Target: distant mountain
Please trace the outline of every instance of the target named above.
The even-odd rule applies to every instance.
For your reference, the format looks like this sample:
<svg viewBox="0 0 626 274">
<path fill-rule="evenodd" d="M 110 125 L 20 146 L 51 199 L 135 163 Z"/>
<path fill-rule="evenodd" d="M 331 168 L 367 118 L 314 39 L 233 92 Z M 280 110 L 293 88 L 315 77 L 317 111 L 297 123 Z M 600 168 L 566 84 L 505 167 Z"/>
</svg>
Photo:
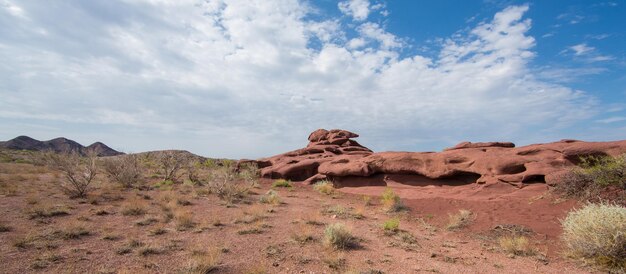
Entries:
<svg viewBox="0 0 626 274">
<path fill-rule="evenodd" d="M 43 151 L 49 150 L 61 153 L 78 153 L 84 155 L 90 151 L 95 151 L 98 156 L 110 156 L 121 155 L 122 153 L 115 150 L 100 142 L 97 142 L 86 147 L 72 140 L 61 137 L 46 141 L 40 141 L 27 136 L 19 136 L 15 138 L 4 142 L 0 142 L 0 147 L 9 149 Z"/>
</svg>

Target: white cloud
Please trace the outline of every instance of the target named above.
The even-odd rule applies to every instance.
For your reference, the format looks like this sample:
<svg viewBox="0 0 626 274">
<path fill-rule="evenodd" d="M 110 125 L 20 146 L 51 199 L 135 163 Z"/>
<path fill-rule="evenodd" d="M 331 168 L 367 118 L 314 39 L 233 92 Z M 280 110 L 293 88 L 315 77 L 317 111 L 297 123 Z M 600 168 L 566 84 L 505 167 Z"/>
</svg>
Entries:
<svg viewBox="0 0 626 274">
<path fill-rule="evenodd" d="M 561 53 L 565 53 L 569 51 L 573 53 L 575 57 L 584 57 L 583 60 L 589 62 L 598 62 L 614 60 L 615 59 L 613 56 L 603 55 L 599 54 L 595 48 L 587 45 L 586 43 L 582 43 L 569 47 Z"/>
<path fill-rule="evenodd" d="M 596 49 L 593 47 L 588 46 L 584 43 L 582 43 L 570 47 L 569 49 L 573 51 L 576 56 L 578 56 L 590 53 Z"/>
<path fill-rule="evenodd" d="M 444 41 L 436 59 L 419 55 L 405 56 L 402 52 L 405 42 L 376 23 L 364 22 L 354 27 L 341 25 L 338 19 L 310 20 L 311 8 L 295 0 L 267 1 L 207 1 L 197 5 L 183 1 L 145 1 L 81 2 L 71 9 L 66 4 L 26 3 L 22 7 L 31 19 L 9 27 L 1 25 L 0 54 L 0 120 L 14 127 L 13 135 L 27 134 L 19 124 L 25 120 L 58 125 L 64 135 L 95 136 L 93 128 L 106 127 L 96 133 L 115 143 L 132 146 L 132 151 L 160 148 L 185 148 L 208 156 L 245 157 L 265 156 L 303 146 L 309 132 L 317 128 L 346 128 L 363 134 L 360 142 L 374 149 L 421 149 L 416 140 L 441 147 L 463 140 L 494 140 L 533 141 L 549 132 L 558 135 L 559 129 L 588 118 L 595 113 L 594 100 L 583 92 L 546 80 L 530 67 L 535 40 L 527 34 L 532 21 L 522 18 L 529 6 L 512 6 L 497 13 L 491 21 L 480 24 L 470 31 Z M 365 20 L 368 14 L 350 9 L 356 20 Z M 46 36 L 36 30 L 46 29 Z"/>
<path fill-rule="evenodd" d="M 350 0 L 346 1 L 339 2 L 338 6 L 341 12 L 349 16 L 351 16 L 357 21 L 364 21 L 368 16 L 370 12 L 370 5 L 369 0 Z M 377 4 L 371 9 L 378 9 L 383 7 Z"/>
<path fill-rule="evenodd" d="M 626 117 L 618 116 L 614 117 L 611 117 L 604 119 L 597 120 L 597 122 L 601 123 L 610 124 L 608 123 L 613 123 L 617 122 L 626 121 Z"/>
</svg>

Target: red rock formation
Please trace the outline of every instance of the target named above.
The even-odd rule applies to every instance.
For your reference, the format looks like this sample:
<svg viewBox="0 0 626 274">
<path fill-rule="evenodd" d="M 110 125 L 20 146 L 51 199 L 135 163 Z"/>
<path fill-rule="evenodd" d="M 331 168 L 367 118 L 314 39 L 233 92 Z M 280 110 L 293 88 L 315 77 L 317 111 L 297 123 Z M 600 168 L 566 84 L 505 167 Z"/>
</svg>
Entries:
<svg viewBox="0 0 626 274">
<path fill-rule="evenodd" d="M 422 184 L 427 181 L 431 184 L 435 179 L 443 184 L 477 184 L 486 186 L 504 183 L 521 187 L 526 184 L 541 183 L 556 183 L 555 176 L 575 165 L 581 156 L 596 155 L 608 155 L 615 156 L 626 152 L 626 141 L 606 142 L 585 142 L 573 140 L 564 140 L 552 143 L 538 144 L 515 148 L 514 143 L 502 142 L 476 143 L 464 142 L 438 153 L 430 152 L 385 152 L 375 153 L 351 139 L 359 136 L 354 133 L 343 130 L 330 130 L 318 129 L 309 135 L 309 144 L 305 148 L 258 160 L 259 163 L 263 163 L 262 176 L 272 178 L 283 178 L 311 183 L 323 179 L 330 179 L 339 185 L 378 184 L 384 185 L 386 180 L 391 179 L 408 184 Z"/>
</svg>

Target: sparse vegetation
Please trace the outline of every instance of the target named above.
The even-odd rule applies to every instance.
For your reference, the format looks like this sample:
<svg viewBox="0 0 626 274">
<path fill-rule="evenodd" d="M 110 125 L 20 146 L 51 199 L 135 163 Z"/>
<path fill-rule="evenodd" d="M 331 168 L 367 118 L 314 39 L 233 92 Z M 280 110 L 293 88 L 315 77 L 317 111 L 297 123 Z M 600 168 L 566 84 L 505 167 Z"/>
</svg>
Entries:
<svg viewBox="0 0 626 274">
<path fill-rule="evenodd" d="M 50 152 L 46 154 L 47 164 L 52 168 L 62 173 L 65 179 L 66 180 L 58 185 L 71 198 L 84 198 L 90 189 L 92 183 L 98 172 L 95 154 L 91 153 L 84 157 L 76 153 L 64 154 Z"/>
<path fill-rule="evenodd" d="M 44 218 L 54 217 L 59 216 L 69 215 L 69 210 L 67 207 L 63 206 L 49 206 L 41 205 L 32 208 L 27 212 L 29 219 Z"/>
<path fill-rule="evenodd" d="M 187 274 L 207 274 L 213 271 L 218 269 L 220 256 L 220 249 L 208 249 L 210 250 L 200 252 L 194 251 L 191 256 L 191 258 L 181 272 Z"/>
<path fill-rule="evenodd" d="M 156 160 L 163 181 L 171 181 L 176 182 L 180 176 L 179 171 L 187 161 L 181 153 L 177 151 L 161 151 L 156 154 Z"/>
<path fill-rule="evenodd" d="M 138 254 L 142 256 L 145 256 L 158 254 L 163 253 L 163 250 L 155 246 L 149 245 L 142 247 L 138 250 Z"/>
<path fill-rule="evenodd" d="M 272 183 L 272 187 L 276 188 L 279 187 L 288 188 L 292 187 L 291 181 L 283 179 L 277 179 Z"/>
<path fill-rule="evenodd" d="M 449 217 L 449 221 L 445 228 L 448 230 L 457 230 L 463 228 L 467 226 L 471 223 L 473 214 L 472 212 L 468 210 L 462 209 L 463 210 L 459 210 L 457 214 L 450 214 Z"/>
<path fill-rule="evenodd" d="M 137 199 L 133 199 L 128 201 L 127 201 L 122 205 L 122 209 L 121 213 L 126 216 L 139 216 L 143 215 L 147 213 L 147 206 L 145 202 L 141 200 Z"/>
<path fill-rule="evenodd" d="M 530 256 L 535 254 L 536 250 L 531 246 L 528 238 L 524 236 L 503 236 L 498 239 L 498 242 L 503 251 L 509 254 L 520 256 Z"/>
<path fill-rule="evenodd" d="M 106 159 L 103 162 L 103 167 L 105 172 L 110 179 L 117 183 L 126 188 L 131 188 L 136 187 L 140 181 L 142 176 L 142 172 L 138 156 L 133 154 L 119 156 Z"/>
<path fill-rule="evenodd" d="M 273 190 L 269 190 L 267 193 L 259 198 L 259 202 L 266 204 L 268 204 L 277 205 L 281 203 L 281 201 L 280 197 L 277 192 Z"/>
<path fill-rule="evenodd" d="M 350 230 L 342 223 L 337 223 L 333 224 L 327 225 L 324 231 L 324 241 L 325 245 L 332 247 L 336 249 L 349 249 L 358 246 L 358 242 L 356 238 L 352 234 Z"/>
<path fill-rule="evenodd" d="M 317 182 L 314 186 L 314 189 L 320 193 L 323 194 L 330 195 L 334 193 L 335 189 L 333 183 L 327 180 Z"/>
<path fill-rule="evenodd" d="M 383 226 L 383 230 L 387 233 L 394 233 L 398 231 L 399 229 L 400 219 L 398 218 L 393 218 L 384 222 L 382 228 Z"/>
<path fill-rule="evenodd" d="M 404 210 L 406 208 L 403 204 L 399 196 L 390 188 L 386 188 L 384 192 L 382 193 L 381 198 L 381 202 L 383 206 L 383 210 L 387 212 L 396 212 Z"/>
<path fill-rule="evenodd" d="M 591 156 L 581 158 L 578 166 L 561 176 L 560 181 L 555 190 L 567 197 L 578 198 L 591 201 L 608 200 L 626 205 L 626 174 L 626 154 L 617 157 L 603 156 Z M 613 189 L 618 191 L 611 191 Z"/>
<path fill-rule="evenodd" d="M 607 204 L 589 204 L 579 209 L 571 211 L 562 222 L 563 230 L 563 239 L 570 257 L 583 260 L 589 263 L 608 269 L 617 273 L 626 271 L 626 208 L 622 206 Z"/>
<path fill-rule="evenodd" d="M 189 211 L 179 211 L 175 213 L 174 219 L 176 223 L 176 229 L 180 231 L 184 231 L 193 228 L 196 224 L 193 219 L 193 213 Z"/>
<path fill-rule="evenodd" d="M 8 226 L 8 225 L 0 223 L 0 232 L 8 232 L 12 231 L 12 227 Z"/>
<path fill-rule="evenodd" d="M 78 239 L 84 236 L 88 236 L 92 233 L 85 227 L 79 224 L 70 224 L 66 226 L 62 229 L 56 231 L 52 234 L 60 236 L 63 239 L 67 240 L 74 239 Z"/>
</svg>

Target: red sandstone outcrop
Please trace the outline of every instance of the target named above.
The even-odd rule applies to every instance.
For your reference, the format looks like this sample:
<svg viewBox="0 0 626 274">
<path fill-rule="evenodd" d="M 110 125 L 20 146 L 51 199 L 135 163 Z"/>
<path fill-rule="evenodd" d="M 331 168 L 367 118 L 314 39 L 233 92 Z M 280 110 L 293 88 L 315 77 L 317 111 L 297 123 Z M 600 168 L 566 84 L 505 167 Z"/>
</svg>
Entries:
<svg viewBox="0 0 626 274">
<path fill-rule="evenodd" d="M 464 142 L 441 152 L 385 152 L 375 153 L 351 139 L 359 136 L 354 133 L 343 130 L 329 130 L 319 129 L 310 134 L 308 147 L 256 161 L 262 169 L 262 176 L 270 178 L 283 178 L 311 183 L 323 179 L 329 179 L 339 184 L 385 184 L 385 180 L 392 177 L 397 181 L 408 184 L 418 185 L 435 180 L 444 184 L 467 184 L 474 183 L 488 186 L 501 183 L 515 185 L 521 187 L 526 184 L 539 183 L 556 183 L 555 177 L 560 173 L 574 166 L 581 157 L 591 155 L 609 155 L 614 156 L 626 153 L 626 141 L 604 142 L 585 142 L 573 140 L 562 140 L 558 142 L 517 147 L 513 143 L 503 142 L 475 143 Z"/>
</svg>

